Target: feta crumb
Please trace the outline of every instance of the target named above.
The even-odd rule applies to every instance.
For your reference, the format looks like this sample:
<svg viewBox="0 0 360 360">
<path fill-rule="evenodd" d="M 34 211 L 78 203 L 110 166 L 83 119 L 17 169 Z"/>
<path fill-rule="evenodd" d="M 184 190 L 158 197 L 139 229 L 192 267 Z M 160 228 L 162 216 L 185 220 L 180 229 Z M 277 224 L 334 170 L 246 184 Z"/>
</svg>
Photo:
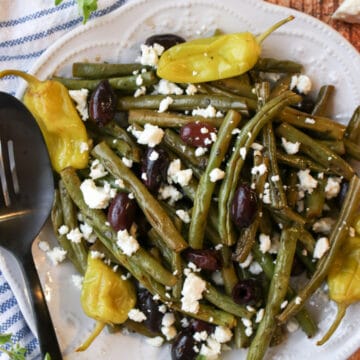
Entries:
<svg viewBox="0 0 360 360">
<path fill-rule="evenodd" d="M 140 246 L 136 239 L 128 233 L 129 232 L 125 229 L 126 230 L 121 230 L 117 232 L 117 244 L 121 249 L 127 256 L 130 256 L 138 250 Z"/>
<path fill-rule="evenodd" d="M 315 124 L 316 121 L 314 119 L 307 117 L 305 119 L 305 123 L 308 124 Z"/>
<path fill-rule="evenodd" d="M 272 182 L 276 182 L 280 180 L 280 176 L 278 175 L 273 175 L 272 177 L 271 175 L 271 180 Z"/>
<path fill-rule="evenodd" d="M 263 270 L 259 263 L 255 261 L 253 261 L 250 266 L 249 268 L 249 272 L 255 275 L 256 275 L 260 274 Z"/>
<path fill-rule="evenodd" d="M 152 297 L 154 301 L 156 301 L 160 300 L 160 298 L 159 294 L 156 294 Z"/>
<path fill-rule="evenodd" d="M 336 220 L 329 217 L 325 217 L 320 219 L 313 224 L 312 229 L 314 232 L 319 233 L 330 234 L 333 226 L 335 224 Z"/>
<path fill-rule="evenodd" d="M 351 237 L 355 237 L 356 234 L 355 229 L 356 228 L 350 227 L 349 228 L 349 236 Z"/>
<path fill-rule="evenodd" d="M 156 347 L 161 347 L 164 341 L 163 337 L 159 336 L 158 336 L 151 338 L 148 337 L 144 340 L 150 345 Z"/>
<path fill-rule="evenodd" d="M 249 267 L 252 262 L 253 258 L 251 252 L 247 257 L 245 261 L 239 264 L 241 268 L 245 268 Z"/>
<path fill-rule="evenodd" d="M 340 186 L 342 179 L 339 177 L 329 177 L 327 180 L 327 182 L 325 188 L 325 195 L 327 200 L 331 199 L 335 197 L 339 194 L 340 190 Z"/>
<path fill-rule="evenodd" d="M 42 240 L 38 242 L 38 246 L 41 251 L 46 252 L 50 250 L 50 247 L 47 241 Z"/>
<path fill-rule="evenodd" d="M 173 313 L 167 312 L 169 313 L 165 313 L 162 319 L 162 326 L 168 327 L 174 324 L 175 322 L 175 317 Z"/>
<path fill-rule="evenodd" d="M 256 316 L 255 321 L 256 323 L 260 323 L 263 318 L 265 313 L 265 309 L 263 308 L 262 308 L 258 310 Z"/>
<path fill-rule="evenodd" d="M 211 278 L 214 283 L 219 286 L 223 286 L 224 285 L 224 281 L 222 275 L 220 271 L 216 271 L 211 274 Z"/>
<path fill-rule="evenodd" d="M 311 91 L 312 87 L 312 83 L 310 78 L 308 76 L 304 75 L 293 75 L 291 79 L 290 87 L 290 91 L 291 90 L 295 88 L 299 91 L 299 93 L 306 95 L 307 94 Z"/>
<path fill-rule="evenodd" d="M 59 247 L 55 247 L 52 249 L 47 251 L 46 253 L 49 258 L 53 264 L 53 265 L 57 265 L 63 261 L 65 260 L 67 252 L 63 249 Z"/>
<path fill-rule="evenodd" d="M 291 318 L 286 325 L 287 330 L 291 333 L 292 333 L 298 330 L 299 328 L 299 324 L 295 318 Z"/>
<path fill-rule="evenodd" d="M 224 178 L 225 176 L 225 172 L 222 170 L 218 168 L 214 168 L 210 173 L 209 175 L 210 179 L 211 182 L 215 182 L 220 180 Z"/>
<path fill-rule="evenodd" d="M 176 84 L 169 81 L 165 79 L 160 79 L 159 83 L 156 86 L 155 84 L 155 89 L 158 94 L 167 95 L 172 95 L 170 94 L 178 95 L 182 95 L 183 93 L 183 89 L 176 85 Z"/>
<path fill-rule="evenodd" d="M 206 344 L 202 344 L 201 347 L 200 351 L 200 355 L 202 355 L 208 360 L 213 360 L 217 359 L 221 351 L 221 344 L 215 340 L 211 335 L 207 340 Z"/>
<path fill-rule="evenodd" d="M 87 102 L 87 98 L 89 93 L 88 89 L 83 88 L 79 90 L 69 90 L 69 94 L 72 99 L 75 102 L 77 111 L 78 111 L 83 121 L 86 121 L 89 117 Z"/>
<path fill-rule="evenodd" d="M 194 340 L 198 342 L 205 341 L 206 341 L 208 337 L 208 333 L 206 331 L 203 331 L 199 332 L 195 332 L 193 336 Z"/>
<path fill-rule="evenodd" d="M 185 223 L 190 223 L 191 219 L 189 213 L 186 211 L 182 209 L 178 209 L 180 210 L 176 210 L 176 215 Z"/>
<path fill-rule="evenodd" d="M 303 301 L 301 297 L 297 296 L 295 299 L 295 304 L 300 305 L 302 302 Z"/>
<path fill-rule="evenodd" d="M 102 163 L 97 159 L 95 159 L 95 160 L 91 162 L 90 168 L 90 172 L 89 176 L 94 180 L 106 176 L 108 173 Z"/>
<path fill-rule="evenodd" d="M 92 209 L 102 209 L 106 208 L 109 204 L 110 199 L 114 197 L 115 193 L 111 189 L 109 184 L 103 186 L 105 187 L 97 187 L 95 183 L 92 179 L 85 179 L 80 186 L 81 191 L 83 195 L 85 203 Z"/>
<path fill-rule="evenodd" d="M 85 223 L 84 223 L 79 225 L 80 231 L 82 232 L 84 239 L 90 243 L 94 243 L 95 242 L 97 237 L 95 233 L 94 234 L 93 229 L 89 224 Z"/>
<path fill-rule="evenodd" d="M 251 320 L 250 320 L 246 318 L 241 318 L 241 320 L 245 327 L 251 327 L 252 325 L 252 324 Z"/>
<path fill-rule="evenodd" d="M 166 185 L 159 188 L 159 199 L 164 200 L 169 200 L 169 204 L 172 205 L 183 197 L 182 193 L 177 190 L 177 188 L 171 185 Z"/>
<path fill-rule="evenodd" d="M 83 235 L 79 229 L 78 227 L 74 229 L 73 229 L 67 233 L 66 238 L 74 243 L 80 243 L 83 237 Z"/>
<path fill-rule="evenodd" d="M 254 150 L 258 151 L 262 151 L 263 149 L 263 145 L 262 145 L 258 143 L 254 142 L 255 143 L 252 143 L 250 147 Z"/>
<path fill-rule="evenodd" d="M 236 135 L 240 133 L 242 131 L 238 128 L 234 128 L 236 129 L 233 129 L 231 133 L 232 135 Z"/>
<path fill-rule="evenodd" d="M 246 327 L 245 330 L 245 334 L 248 338 L 249 337 L 253 334 L 253 328 L 251 327 Z"/>
<path fill-rule="evenodd" d="M 283 309 L 288 305 L 288 301 L 286 300 L 282 302 L 280 306 L 281 309 Z"/>
<path fill-rule="evenodd" d="M 230 329 L 224 326 L 217 326 L 213 335 L 215 340 L 219 342 L 220 343 L 225 343 L 230 341 L 233 335 Z"/>
<path fill-rule="evenodd" d="M 161 313 L 165 314 L 167 311 L 167 306 L 164 304 L 163 304 L 159 306 L 158 309 Z"/>
<path fill-rule="evenodd" d="M 170 326 L 168 327 L 164 326 L 160 328 L 163 335 L 165 335 L 167 341 L 169 341 L 175 338 L 177 334 L 176 328 L 174 326 Z"/>
<path fill-rule="evenodd" d="M 268 252 L 271 248 L 271 241 L 270 236 L 262 233 L 259 236 L 260 247 L 259 247 L 261 252 L 264 253 Z"/>
<path fill-rule="evenodd" d="M 170 164 L 168 168 L 167 174 L 168 176 L 168 181 L 171 185 L 172 182 L 177 183 L 183 187 L 188 185 L 192 177 L 192 170 L 190 169 L 181 170 L 181 164 L 180 159 L 174 159 Z"/>
<path fill-rule="evenodd" d="M 219 251 L 220 250 L 223 248 L 223 244 L 220 243 L 215 246 L 215 250 Z"/>
<path fill-rule="evenodd" d="M 241 147 L 240 150 L 240 155 L 243 160 L 245 160 L 247 152 L 247 151 L 246 147 Z"/>
<path fill-rule="evenodd" d="M 217 111 L 212 105 L 208 105 L 208 107 L 206 108 L 199 108 L 192 110 L 192 116 L 201 116 L 207 118 L 217 117 Z"/>
<path fill-rule="evenodd" d="M 310 169 L 305 169 L 307 170 L 300 170 L 297 174 L 300 182 L 299 187 L 300 190 L 307 191 L 308 193 L 312 193 L 315 188 L 317 187 L 318 183 L 318 181 L 311 176 L 310 173 Z"/>
<path fill-rule="evenodd" d="M 205 147 L 197 147 L 195 150 L 195 156 L 198 157 L 202 156 L 209 150 Z"/>
<path fill-rule="evenodd" d="M 300 146 L 300 142 L 297 142 L 293 143 L 289 141 L 288 141 L 283 137 L 281 138 L 282 144 L 282 145 L 287 154 L 296 154 L 299 150 Z"/>
<path fill-rule="evenodd" d="M 157 151 L 153 150 L 152 150 L 150 155 L 149 158 L 150 161 L 156 161 L 159 157 L 159 153 Z"/>
<path fill-rule="evenodd" d="M 136 84 L 137 86 L 141 86 L 143 83 L 143 79 L 141 75 L 138 75 L 136 78 Z"/>
<path fill-rule="evenodd" d="M 105 254 L 99 251 L 92 250 L 90 253 L 91 258 L 96 259 L 103 259 L 105 256 Z"/>
<path fill-rule="evenodd" d="M 138 309 L 134 308 L 129 311 L 128 316 L 129 319 L 134 321 L 137 322 L 142 322 L 147 319 L 146 315 L 141 311 Z"/>
<path fill-rule="evenodd" d="M 189 326 L 190 324 L 188 319 L 186 318 L 182 318 L 180 321 L 182 327 L 185 328 Z"/>
<path fill-rule="evenodd" d="M 133 96 L 136 98 L 146 94 L 146 87 L 144 86 L 140 86 L 142 87 L 137 88 L 135 91 Z"/>
<path fill-rule="evenodd" d="M 262 200 L 264 204 L 269 204 L 271 203 L 270 190 L 269 188 L 265 188 L 262 195 Z"/>
<path fill-rule="evenodd" d="M 137 138 L 137 142 L 140 144 L 144 145 L 148 145 L 150 147 L 154 147 L 157 145 L 161 142 L 164 135 L 164 131 L 162 129 L 155 125 L 150 124 L 146 123 L 143 131 L 134 130 L 131 126 L 130 129 L 133 135 Z"/>
<path fill-rule="evenodd" d="M 80 145 L 80 152 L 81 154 L 89 150 L 89 146 L 87 142 L 81 142 Z"/>
<path fill-rule="evenodd" d="M 116 179 L 115 181 L 115 185 L 119 187 L 120 188 L 124 189 L 125 187 L 124 181 L 121 179 Z"/>
<path fill-rule="evenodd" d="M 76 288 L 78 288 L 80 290 L 82 289 L 82 285 L 84 278 L 83 276 L 77 274 L 73 274 L 72 276 L 71 274 L 71 279 Z"/>
<path fill-rule="evenodd" d="M 125 157 L 122 157 L 122 161 L 126 167 L 131 168 L 133 165 L 133 160 L 129 159 Z"/>
<path fill-rule="evenodd" d="M 325 253 L 329 250 L 330 246 L 329 241 L 327 237 L 320 237 L 316 242 L 314 250 L 313 256 L 315 259 L 319 259 L 322 258 Z"/>
<path fill-rule="evenodd" d="M 195 85 L 191 84 L 189 84 L 186 89 L 185 91 L 187 95 L 193 95 L 197 93 L 197 89 Z"/>
<path fill-rule="evenodd" d="M 159 106 L 158 112 L 161 113 L 162 113 L 168 110 L 169 106 L 173 103 L 174 99 L 168 96 L 167 97 L 161 100 Z"/>
<path fill-rule="evenodd" d="M 149 66 L 156 67 L 158 63 L 159 58 L 165 49 L 164 48 L 164 47 L 156 43 L 151 46 L 146 46 L 148 45 L 143 44 L 140 46 L 141 54 L 140 58 L 138 59 L 142 65 L 147 65 Z"/>
<path fill-rule="evenodd" d="M 251 172 L 252 175 L 260 175 L 260 176 L 264 175 L 267 171 L 267 167 L 266 165 L 262 163 L 263 164 L 261 164 L 257 166 L 252 167 Z"/>
<path fill-rule="evenodd" d="M 192 313 L 197 313 L 199 309 L 199 301 L 202 297 L 202 293 L 206 288 L 206 282 L 198 276 L 191 272 L 185 279 L 181 293 L 182 294 L 181 303 L 182 303 L 181 307 L 184 311 Z"/>
<path fill-rule="evenodd" d="M 61 225 L 58 230 L 59 235 L 66 235 L 69 231 L 69 227 L 66 225 Z"/>
</svg>

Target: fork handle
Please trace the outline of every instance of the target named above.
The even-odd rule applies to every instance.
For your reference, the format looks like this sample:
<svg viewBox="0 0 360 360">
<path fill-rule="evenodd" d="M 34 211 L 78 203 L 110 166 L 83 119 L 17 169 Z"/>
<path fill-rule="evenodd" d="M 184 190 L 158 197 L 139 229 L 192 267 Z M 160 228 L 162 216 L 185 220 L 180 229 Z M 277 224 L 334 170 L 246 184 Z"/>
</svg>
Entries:
<svg viewBox="0 0 360 360">
<path fill-rule="evenodd" d="M 43 360 L 47 353 L 51 356 L 51 360 L 62 360 L 61 352 L 46 302 L 41 286 L 40 281 L 31 252 L 30 250 L 27 255 L 23 257 L 21 263 L 24 271 L 24 275 L 27 282 L 33 313 L 34 314 L 42 358 Z"/>
</svg>

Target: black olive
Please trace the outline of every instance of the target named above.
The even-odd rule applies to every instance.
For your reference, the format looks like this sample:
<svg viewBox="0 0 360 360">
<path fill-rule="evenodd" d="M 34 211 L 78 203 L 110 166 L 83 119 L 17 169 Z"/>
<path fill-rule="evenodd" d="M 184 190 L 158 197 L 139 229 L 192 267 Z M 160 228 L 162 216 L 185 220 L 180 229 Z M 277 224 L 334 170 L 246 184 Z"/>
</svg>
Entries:
<svg viewBox="0 0 360 360">
<path fill-rule="evenodd" d="M 212 271 L 221 270 L 222 264 L 218 253 L 216 250 L 208 249 L 201 249 L 197 250 L 193 249 L 186 249 L 183 254 L 186 260 L 192 262 L 198 267 L 204 270 Z"/>
<path fill-rule="evenodd" d="M 178 334 L 173 343 L 171 349 L 171 356 L 172 360 L 193 360 L 197 357 L 197 353 L 194 351 L 195 341 L 193 337 L 193 333 L 187 330 L 183 330 Z"/>
<path fill-rule="evenodd" d="M 150 46 L 154 45 L 156 43 L 164 47 L 165 51 L 166 50 L 175 45 L 185 42 L 185 39 L 177 35 L 173 34 L 161 34 L 157 35 L 154 35 L 146 39 L 145 44 L 145 45 Z"/>
<path fill-rule="evenodd" d="M 258 303 L 262 298 L 262 289 L 259 283 L 256 279 L 248 278 L 250 279 L 244 279 L 239 281 L 234 287 L 232 291 L 232 297 L 235 302 L 242 305 L 254 305 Z"/>
<path fill-rule="evenodd" d="M 150 292 L 145 289 L 139 289 L 138 294 L 138 298 L 137 307 L 145 314 L 146 318 L 143 323 L 149 330 L 155 333 L 160 332 L 163 315 L 159 310 L 159 303 L 154 300 Z"/>
</svg>

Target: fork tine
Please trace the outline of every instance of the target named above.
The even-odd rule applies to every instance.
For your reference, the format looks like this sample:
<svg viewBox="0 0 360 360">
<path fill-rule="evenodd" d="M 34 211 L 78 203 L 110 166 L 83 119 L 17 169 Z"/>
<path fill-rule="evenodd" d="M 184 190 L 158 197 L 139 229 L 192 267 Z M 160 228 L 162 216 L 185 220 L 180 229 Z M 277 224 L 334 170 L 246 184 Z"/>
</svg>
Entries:
<svg viewBox="0 0 360 360">
<path fill-rule="evenodd" d="M 20 191 L 19 183 L 16 168 L 15 156 L 14 149 L 14 144 L 12 140 L 8 140 L 7 144 L 8 148 L 9 162 L 11 175 L 12 177 L 13 187 L 15 194 L 18 194 Z"/>
<path fill-rule="evenodd" d="M 3 154 L 2 143 L 0 139 L 0 176 L 2 191 L 6 207 L 9 207 L 11 204 L 9 193 L 8 186 L 6 178 L 5 167 L 5 163 Z"/>
</svg>

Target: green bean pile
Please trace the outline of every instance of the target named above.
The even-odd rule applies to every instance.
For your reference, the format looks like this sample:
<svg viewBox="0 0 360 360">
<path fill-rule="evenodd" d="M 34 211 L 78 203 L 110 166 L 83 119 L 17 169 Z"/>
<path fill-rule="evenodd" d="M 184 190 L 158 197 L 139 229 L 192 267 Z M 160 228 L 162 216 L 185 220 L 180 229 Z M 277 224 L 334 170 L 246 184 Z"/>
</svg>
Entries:
<svg viewBox="0 0 360 360">
<path fill-rule="evenodd" d="M 117 265 L 119 276 L 127 273 L 136 286 L 146 288 L 158 305 L 164 304 L 175 317 L 174 325 L 178 337 L 186 331 L 185 323 L 192 319 L 197 319 L 218 327 L 233 334 L 225 341 L 235 348 L 248 348 L 248 360 L 263 359 L 268 347 L 285 341 L 284 324 L 297 324 L 310 339 L 319 331 L 306 306 L 307 300 L 322 286 L 331 264 L 349 233 L 350 224 L 356 213 L 360 199 L 360 180 L 351 164 L 355 160 L 360 160 L 360 106 L 356 110 L 346 127 L 328 118 L 328 109 L 334 89 L 330 84 L 322 86 L 310 111 L 305 112 L 298 107 L 310 97 L 290 89 L 291 79 L 302 72 L 302 66 L 294 62 L 262 58 L 253 69 L 239 77 L 198 84 L 194 95 L 166 95 L 153 93 L 159 81 L 153 68 L 139 64 L 108 64 L 76 63 L 73 67 L 73 78 L 55 78 L 69 89 L 95 89 L 102 79 L 107 79 L 117 95 L 117 114 L 113 120 L 100 128 L 89 119 L 85 124 L 92 141 L 91 162 L 97 159 L 105 168 L 107 175 L 95 180 L 99 188 L 107 182 L 117 191 L 132 194 L 146 220 L 146 233 L 142 235 L 139 250 L 127 256 L 117 244 L 117 232 L 107 223 L 106 210 L 90 208 L 84 200 L 80 184 L 89 177 L 89 169 L 77 170 L 68 167 L 61 172 L 52 213 L 53 226 L 59 242 L 80 274 L 85 275 L 89 251 L 102 252 L 111 267 Z M 158 148 L 165 150 L 171 160 L 180 159 L 181 169 L 192 169 L 192 179 L 184 185 L 174 184 L 182 198 L 168 203 L 146 188 L 139 174 L 139 168 L 148 146 L 137 143 L 134 131 L 142 131 L 148 123 L 165 131 Z M 231 208 L 236 189 L 243 183 L 249 184 L 257 197 L 256 216 L 249 226 L 238 228 L 232 219 Z M 199 121 L 217 128 L 216 138 L 208 152 L 198 155 L 195 148 L 183 141 L 179 134 L 180 127 Z M 221 259 L 221 270 L 213 273 L 189 265 L 185 254 L 190 249 L 215 249 Z M 192 272 L 206 284 L 197 311 L 192 312 L 182 309 L 183 284 Z M 238 303 L 232 292 L 238 282 L 253 279 L 261 288 L 262 297 L 251 304 Z M 73 230 L 86 222 L 93 230 L 93 241 L 72 242 L 58 231 L 62 224 Z M 152 331 L 142 323 L 129 319 L 124 324 L 112 327 L 112 331 L 124 327 L 152 338 L 161 337 L 175 344 L 178 338 L 168 338 L 160 331 Z M 212 350 L 217 356 L 220 350 L 211 348 L 210 338 L 217 339 L 210 331 L 203 339 L 194 340 L 194 358 L 206 358 Z M 194 109 L 211 106 L 221 112 L 220 116 L 206 118 L 190 113 Z M 295 268 L 300 266 L 306 281 L 304 287 L 294 290 Z M 140 73 L 147 93 L 134 98 L 133 93 L 140 88 L 137 79 Z M 190 222 L 183 222 L 177 215 L 177 210 L 185 208 L 190 215 Z M 328 245 L 321 256 L 317 256 L 319 238 L 325 238 Z M 160 104 L 168 96 L 173 99 L 165 112 L 158 112 Z M 223 178 L 215 182 L 210 179 L 214 168 L 223 171 Z M 335 181 L 338 189 L 335 195 L 329 194 L 329 185 Z M 297 147 L 297 151 L 288 151 L 288 145 Z M 124 158 L 131 160 L 132 166 L 125 165 Z M 336 202 L 343 195 L 341 208 Z M 189 84 L 177 84 L 183 90 Z M 316 181 L 310 190 L 308 181 Z M 264 249 L 264 239 L 271 243 Z"/>
</svg>

